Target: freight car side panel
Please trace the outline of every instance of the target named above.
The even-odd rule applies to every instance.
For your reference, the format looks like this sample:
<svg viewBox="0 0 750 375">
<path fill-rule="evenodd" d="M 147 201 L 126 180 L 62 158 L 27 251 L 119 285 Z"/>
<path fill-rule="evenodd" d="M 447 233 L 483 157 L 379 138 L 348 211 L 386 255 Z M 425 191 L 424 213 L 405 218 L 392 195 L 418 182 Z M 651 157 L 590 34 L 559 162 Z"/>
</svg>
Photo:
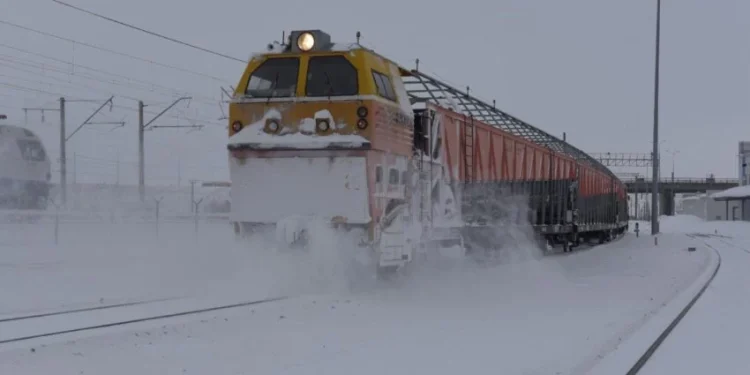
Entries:
<svg viewBox="0 0 750 375">
<path fill-rule="evenodd" d="M 491 132 L 491 146 L 492 152 L 490 157 L 493 162 L 492 169 L 492 180 L 500 180 L 507 179 L 504 174 L 505 172 L 503 155 L 504 141 L 502 135 L 496 132 Z"/>
<path fill-rule="evenodd" d="M 516 177 L 516 179 L 521 181 L 526 179 L 527 170 L 526 165 L 527 158 L 526 147 L 526 143 L 516 140 L 516 147 L 517 167 L 519 171 Z"/>
<path fill-rule="evenodd" d="M 443 130 L 442 143 L 444 158 L 453 172 L 449 177 L 463 186 L 465 211 L 481 208 L 481 202 L 487 202 L 499 198 L 500 191 L 506 190 L 527 195 L 533 224 L 540 226 L 561 225 L 556 230 L 567 231 L 565 217 L 567 210 L 577 208 L 579 227 L 584 231 L 587 225 L 610 223 L 615 225 L 616 217 L 611 213 L 622 211 L 623 201 L 615 187 L 623 185 L 619 180 L 613 182 L 612 177 L 597 170 L 592 166 L 580 163 L 570 157 L 465 116 L 438 106 L 428 105 L 428 110 L 433 110 Z M 569 190 L 574 181 L 578 181 L 578 194 L 575 200 L 569 200 Z"/>
<path fill-rule="evenodd" d="M 475 168 L 476 172 L 475 180 L 479 182 L 486 182 L 490 181 L 490 172 L 491 162 L 490 164 L 491 151 L 489 141 L 491 134 L 488 129 L 484 127 L 476 126 L 476 135 L 474 138 L 474 153 L 476 156 L 476 164 Z"/>
<path fill-rule="evenodd" d="M 536 148 L 535 151 L 535 174 L 534 179 L 540 181 L 544 179 L 543 166 L 544 161 L 545 159 L 543 150 L 540 148 Z"/>
<path fill-rule="evenodd" d="M 460 137 L 463 135 L 462 128 L 454 117 L 450 116 L 441 116 L 441 124 L 443 128 L 443 141 L 445 152 L 443 152 L 444 158 L 444 163 L 450 167 L 450 178 L 456 180 L 464 180 L 464 166 L 462 162 L 461 153 L 464 151 L 460 142 Z"/>
</svg>

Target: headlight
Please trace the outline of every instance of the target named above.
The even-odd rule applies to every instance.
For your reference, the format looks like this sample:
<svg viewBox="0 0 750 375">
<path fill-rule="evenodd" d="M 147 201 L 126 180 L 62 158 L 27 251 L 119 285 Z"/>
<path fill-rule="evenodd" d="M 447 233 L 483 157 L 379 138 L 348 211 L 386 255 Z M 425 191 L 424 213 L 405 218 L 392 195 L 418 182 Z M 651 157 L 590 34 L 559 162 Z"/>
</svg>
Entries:
<svg viewBox="0 0 750 375">
<path fill-rule="evenodd" d="M 297 45 L 300 50 L 304 52 L 310 51 L 314 46 L 315 45 L 315 41 L 314 37 L 311 33 L 307 32 L 305 32 L 300 35 L 297 40 Z"/>
<path fill-rule="evenodd" d="M 280 126 L 278 122 L 275 120 L 270 120 L 266 122 L 267 131 L 274 133 L 275 133 L 279 130 Z"/>
<path fill-rule="evenodd" d="M 366 119 L 359 119 L 357 123 L 357 127 L 360 129 L 364 130 L 368 125 L 368 123 Z"/>
<path fill-rule="evenodd" d="M 362 106 L 357 109 L 357 115 L 362 118 L 366 117 L 368 113 L 368 111 L 367 107 Z"/>
<path fill-rule="evenodd" d="M 240 121 L 236 121 L 232 123 L 232 130 L 235 132 L 239 132 L 242 128 L 242 124 Z"/>
<path fill-rule="evenodd" d="M 328 120 L 324 119 L 319 119 L 316 124 L 317 130 L 320 132 L 325 132 L 329 130 L 330 126 Z"/>
</svg>

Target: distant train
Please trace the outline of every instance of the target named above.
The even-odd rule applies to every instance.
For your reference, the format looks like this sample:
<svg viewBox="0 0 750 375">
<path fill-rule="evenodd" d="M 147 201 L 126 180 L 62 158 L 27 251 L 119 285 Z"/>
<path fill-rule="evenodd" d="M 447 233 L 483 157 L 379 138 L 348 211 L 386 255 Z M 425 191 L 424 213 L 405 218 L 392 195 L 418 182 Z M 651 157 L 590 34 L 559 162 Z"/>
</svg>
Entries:
<svg viewBox="0 0 750 375">
<path fill-rule="evenodd" d="M 46 209 L 50 189 L 51 169 L 51 163 L 42 141 L 36 134 L 25 128 L 16 126 L 0 124 L 0 209 Z"/>
<path fill-rule="evenodd" d="M 494 248 L 493 234 L 506 231 L 508 227 L 525 224 L 550 245 L 561 244 L 565 251 L 586 240 L 609 241 L 627 230 L 628 220 L 626 187 L 609 169 L 568 143 L 530 125 L 470 95 L 468 90 L 459 90 L 416 70 L 408 70 L 360 44 L 343 45 L 331 43 L 330 36 L 320 30 L 292 31 L 287 44 L 271 44 L 267 53 L 254 55 L 239 81 L 229 108 L 229 139 L 231 191 L 231 217 L 238 235 L 249 235 L 263 227 L 274 228 L 278 242 L 291 245 L 306 241 L 310 217 L 325 218 L 332 226 L 361 233 L 360 246 L 371 248 L 380 270 L 399 268 L 412 260 L 423 242 L 438 238 L 440 243 L 460 245 L 468 253 L 479 247 Z"/>
</svg>

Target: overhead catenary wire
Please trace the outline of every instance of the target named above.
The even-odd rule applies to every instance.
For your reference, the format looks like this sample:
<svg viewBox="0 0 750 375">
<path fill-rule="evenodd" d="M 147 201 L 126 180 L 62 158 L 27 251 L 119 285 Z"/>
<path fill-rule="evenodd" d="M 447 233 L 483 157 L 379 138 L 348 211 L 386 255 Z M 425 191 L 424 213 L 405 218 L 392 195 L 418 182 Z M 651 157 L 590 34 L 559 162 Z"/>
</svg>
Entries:
<svg viewBox="0 0 750 375">
<path fill-rule="evenodd" d="M 84 72 L 75 74 L 53 65 L 49 66 L 37 61 L 30 59 L 22 59 L 17 57 L 0 54 L 0 65 L 12 69 L 48 79 L 52 79 L 63 82 L 69 85 L 79 86 L 94 91 L 101 91 L 107 89 L 94 88 L 79 82 L 72 82 L 71 79 L 84 79 L 110 85 L 126 87 L 132 90 L 144 91 L 161 96 L 172 95 L 182 95 L 190 92 L 184 92 L 176 89 L 172 89 L 154 84 L 154 88 L 144 87 L 131 83 L 112 80 L 88 74 Z M 212 106 L 221 101 L 217 98 L 210 98 L 206 96 L 198 95 L 196 101 Z M 68 80 L 64 80 L 63 78 L 45 74 L 43 74 L 48 72 L 53 72 L 68 76 Z M 120 94 L 119 96 L 136 101 L 141 100 L 129 95 Z M 158 87 L 166 93 L 158 93 L 154 90 Z M 28 70 L 30 69 L 39 70 L 42 74 Z M 37 81 L 37 83 L 51 84 L 53 83 Z M 10 65 L 8 64 L 14 64 L 22 66 L 21 67 Z M 143 85 L 148 84 L 144 82 Z"/>
<path fill-rule="evenodd" d="M 7 75 L 0 73 L 0 77 L 3 77 L 41 85 L 58 86 L 67 90 L 90 91 L 110 95 L 114 92 L 110 90 L 95 88 L 86 85 L 69 82 L 63 82 L 61 78 L 50 76 L 43 77 L 62 81 L 62 83 L 47 82 L 43 81 L 30 79 L 23 77 Z M 118 96 L 136 101 L 140 99 L 122 94 L 117 95 Z M 4 64 L 0 62 L 0 66 L 12 69 L 16 68 L 15 67 Z"/>
<path fill-rule="evenodd" d="M 146 86 L 138 89 L 145 90 L 150 90 L 150 88 L 156 88 L 173 93 L 178 93 L 183 92 L 179 90 L 143 80 L 93 67 L 77 63 L 67 61 L 51 56 L 2 43 L 0 43 L 0 47 L 11 49 L 16 51 L 43 58 L 63 64 L 71 66 L 73 69 L 78 68 L 84 69 L 103 74 L 121 78 L 129 81 L 130 84 L 140 84 Z M 81 77 L 85 78 L 113 84 L 126 84 L 107 80 L 94 78 L 85 75 L 81 75 L 81 73 L 74 74 L 71 72 L 61 72 L 72 76 Z M 213 98 L 203 97 L 213 102 L 218 101 Z M 199 98 L 203 96 L 191 94 L 195 98 Z M 44 66 L 46 70 L 48 67 Z"/>
<path fill-rule="evenodd" d="M 176 66 L 162 63 L 144 58 L 132 55 L 96 45 L 56 35 L 46 32 L 17 24 L 0 19 L 0 24 L 2 24 L 31 32 L 48 37 L 53 38 L 71 43 L 90 48 L 95 49 L 117 55 L 163 67 L 164 68 L 171 69 L 221 82 L 231 83 L 225 79 L 208 74 L 190 70 Z"/>
<path fill-rule="evenodd" d="M 227 82 L 220 78 L 197 72 L 191 71 L 177 67 L 160 63 L 150 60 L 127 54 L 107 48 L 102 47 L 55 35 L 49 33 L 13 23 L 8 21 L 0 20 L 0 24 L 3 24 L 57 39 L 76 44 L 135 59 L 162 66 L 172 69 L 183 71 L 207 77 L 212 79 Z M 110 84 L 119 84 L 116 82 L 106 81 L 89 76 L 83 76 L 79 74 L 75 75 L 70 72 L 56 70 L 61 73 L 67 74 L 71 77 L 75 76 L 93 80 L 96 80 Z M 173 95 L 178 93 L 178 90 L 173 90 L 166 89 Z M 133 96 L 119 95 L 129 99 L 134 100 Z M 215 52 L 198 47 L 199 50 L 206 50 L 203 52 Z M 18 50 L 18 48 L 5 45 L 7 47 Z M 183 44 L 193 47 L 197 47 L 183 42 Z M 232 58 L 235 60 L 245 62 L 245 60 Z M 181 41 L 174 39 L 174 42 L 180 43 Z M 76 65 L 72 63 L 67 63 L 75 67 Z M 155 36 L 164 37 L 163 35 L 157 35 Z M 174 38 L 165 37 L 169 40 Z M 147 30 L 140 30 L 146 32 L 150 32 Z M 212 121 L 202 121 L 205 122 L 214 122 Z M 227 58 L 232 56 L 223 56 Z M 44 83 L 51 85 L 53 83 Z M 43 63 L 41 68 L 44 68 Z M 67 83 L 72 85 L 72 82 Z M 58 61 L 61 60 L 53 58 Z M 176 116 L 169 116 L 176 118 Z M 43 56 L 48 58 L 48 56 Z"/>
<path fill-rule="evenodd" d="M 76 82 L 72 79 L 85 79 L 104 83 L 110 85 L 116 85 L 135 90 L 139 90 L 160 96 L 172 96 L 187 92 L 135 79 L 119 74 L 105 71 L 87 66 L 82 66 L 49 56 L 13 46 L 2 44 L 1 46 L 33 55 L 39 56 L 74 67 L 79 67 L 119 77 L 123 77 L 130 82 L 123 82 L 109 79 L 105 77 L 88 74 L 84 71 L 77 73 L 63 69 L 54 64 L 50 66 L 43 62 L 32 59 L 27 59 L 0 54 L 0 60 L 6 62 L 0 64 L 9 68 L 33 75 L 40 78 L 57 80 L 61 83 L 35 80 L 20 77 L 6 76 L 7 77 L 48 86 L 57 86 L 64 87 L 66 91 L 70 89 L 81 91 L 95 91 L 135 101 L 139 99 L 132 95 L 127 95 L 118 90 L 92 87 L 81 82 Z M 216 118 L 207 119 L 181 112 L 180 116 L 172 115 L 166 116 L 172 118 L 191 121 L 193 123 L 200 122 L 212 125 L 220 125 L 214 122 Z M 47 86 L 44 91 L 26 86 L 11 85 L 10 89 L 38 93 L 46 95 L 66 96 L 59 93 L 54 92 Z M 195 95 L 200 103 L 208 105 L 214 110 L 213 105 L 218 104 L 219 100 L 200 95 Z M 60 76 L 43 74 L 47 72 L 53 72 L 68 76 L 67 80 Z M 156 87 L 162 88 L 167 94 L 161 94 L 154 90 Z M 139 86 L 136 82 L 141 83 L 145 86 L 150 85 L 151 87 Z M 40 70 L 42 74 L 30 70 Z M 14 66 L 6 64 L 21 65 Z"/>
<path fill-rule="evenodd" d="M 10 89 L 23 91 L 34 92 L 45 95 L 48 95 L 62 97 L 66 95 L 60 93 L 41 90 L 20 85 L 16 85 L 2 82 L 0 82 L 0 86 L 4 86 Z"/>
<path fill-rule="evenodd" d="M 24 61 L 11 56 L 6 56 L 0 53 L 0 66 L 24 72 L 40 78 L 55 80 L 59 82 L 53 82 L 38 80 L 17 76 L 2 74 L 0 76 L 6 77 L 12 79 L 49 86 L 58 86 L 66 90 L 83 91 L 93 91 L 126 99 L 136 101 L 141 100 L 135 96 L 123 94 L 121 91 L 102 88 L 98 88 L 87 85 L 81 82 L 74 82 L 57 76 L 40 74 L 29 69 L 41 70 L 43 72 L 51 71 L 66 75 L 70 78 L 83 78 L 115 85 L 121 84 L 120 83 L 94 77 L 84 76 L 80 74 L 73 74 L 67 71 L 49 67 L 35 66 L 31 63 L 39 63 L 32 60 Z M 215 118 L 209 119 L 190 114 L 186 114 L 181 112 L 181 116 L 169 115 L 168 117 L 180 119 L 186 119 L 216 125 Z M 210 104 L 211 112 L 216 109 L 212 106 L 220 101 L 199 100 L 207 109 Z M 125 84 L 122 86 L 137 90 L 149 91 L 152 94 L 161 95 L 145 88 L 135 87 Z M 39 90 L 25 86 L 21 89 L 17 84 L 15 89 L 38 92 Z M 7 63 L 22 65 L 25 68 L 9 65 Z M 178 93 L 176 92 L 169 92 L 170 96 Z M 128 110 L 136 110 L 129 106 Z M 9 84 L 16 83 L 8 81 Z M 14 60 L 20 60 L 22 63 Z"/>
<path fill-rule="evenodd" d="M 54 2 L 90 15 L 133 29 L 182 45 L 208 53 L 221 57 L 243 63 L 247 63 L 247 60 L 238 58 L 214 51 L 189 43 L 170 37 L 124 22 L 97 13 L 57 0 L 52 0 Z"/>
</svg>

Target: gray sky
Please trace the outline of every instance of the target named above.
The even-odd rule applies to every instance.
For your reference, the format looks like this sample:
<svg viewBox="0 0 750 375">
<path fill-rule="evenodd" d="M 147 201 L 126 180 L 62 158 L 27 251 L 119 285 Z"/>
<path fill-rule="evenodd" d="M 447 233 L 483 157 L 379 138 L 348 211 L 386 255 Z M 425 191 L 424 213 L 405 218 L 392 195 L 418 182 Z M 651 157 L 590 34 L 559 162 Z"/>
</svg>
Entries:
<svg viewBox="0 0 750 375">
<path fill-rule="evenodd" d="M 322 28 L 338 42 L 352 42 L 356 31 L 362 31 L 362 42 L 411 69 L 415 58 L 420 58 L 420 68 L 462 88 L 470 84 L 473 93 L 489 101 L 496 99 L 499 107 L 559 137 L 566 131 L 569 142 L 589 152 L 650 152 L 653 115 L 653 76 L 655 0 L 608 1 L 602 0 L 507 0 L 446 2 L 362 1 L 341 0 L 264 2 L 228 0 L 196 1 L 160 0 L 67 0 L 72 4 L 243 59 L 273 40 L 280 39 L 282 30 Z M 57 106 L 58 95 L 104 101 L 114 93 L 116 109 L 104 111 L 95 121 L 127 121 L 126 127 L 110 131 L 111 126 L 88 125 L 69 141 L 69 154 L 75 154 L 78 181 L 114 182 L 117 176 L 115 159 L 120 158 L 120 182 L 136 182 L 136 101 L 125 97 L 144 99 L 148 111 L 158 112 L 182 93 L 196 98 L 189 105 L 182 103 L 157 122 L 162 125 L 208 124 L 202 131 L 159 129 L 146 133 L 147 184 L 186 184 L 188 179 L 227 179 L 225 120 L 220 120 L 220 86 L 235 85 L 244 68 L 243 64 L 184 47 L 66 8 L 49 0 L 0 0 L 2 20 L 218 78 L 214 79 L 119 56 L 0 24 L 0 43 L 69 62 L 65 64 L 0 46 L 0 107 L 15 123 L 24 122 L 20 107 Z M 717 177 L 736 177 L 737 141 L 750 139 L 750 88 L 747 69 L 750 65 L 750 2 L 738 0 L 664 0 L 662 12 L 662 68 L 660 117 L 662 149 L 679 150 L 675 166 L 676 176 L 701 177 L 713 172 Z M 30 113 L 28 127 L 40 133 L 52 154 L 58 154 L 58 114 L 50 111 L 42 124 L 39 113 Z M 68 108 L 69 132 L 99 105 L 90 103 L 71 103 Z M 663 152 L 662 176 L 671 173 L 672 156 Z M 81 65 L 126 76 L 139 82 L 85 69 Z M 19 86 L 53 93 L 19 90 Z M 120 85 L 106 84 L 105 80 L 118 80 Z"/>
</svg>

